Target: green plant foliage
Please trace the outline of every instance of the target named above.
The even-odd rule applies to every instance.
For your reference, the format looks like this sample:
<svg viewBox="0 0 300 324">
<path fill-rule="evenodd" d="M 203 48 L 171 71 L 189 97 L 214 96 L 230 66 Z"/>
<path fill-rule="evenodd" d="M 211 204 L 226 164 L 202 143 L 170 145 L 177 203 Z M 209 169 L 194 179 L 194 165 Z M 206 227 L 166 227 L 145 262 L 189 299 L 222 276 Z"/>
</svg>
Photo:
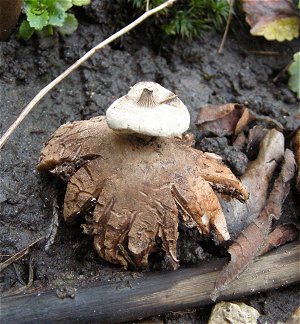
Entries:
<svg viewBox="0 0 300 324">
<path fill-rule="evenodd" d="M 19 31 L 19 36 L 25 40 L 28 40 L 33 34 L 35 31 L 40 37 L 48 36 L 53 34 L 53 27 L 57 28 L 60 33 L 64 35 L 68 35 L 76 30 L 78 23 L 74 15 L 66 12 L 73 6 L 79 6 L 88 5 L 91 0 L 24 0 L 26 17 L 27 15 L 27 20 L 22 22 Z"/>
<path fill-rule="evenodd" d="M 291 90 L 295 92 L 297 94 L 297 98 L 300 99 L 300 52 L 298 52 L 294 54 L 293 58 L 293 62 L 290 66 L 288 71 L 290 75 L 289 83 L 288 84 Z"/>
<path fill-rule="evenodd" d="M 72 14 L 67 14 L 64 25 L 57 30 L 63 35 L 68 35 L 72 33 L 76 30 L 78 26 L 78 22 L 74 15 Z"/>
<path fill-rule="evenodd" d="M 167 22 L 162 24 L 162 28 L 167 34 L 179 36 L 183 38 L 190 38 L 199 35 L 204 30 L 213 27 L 218 30 L 222 28 L 229 14 L 229 4 L 227 0 L 178 0 L 172 8 L 168 9 Z M 131 0 L 134 7 L 145 11 L 147 0 Z M 149 5 L 152 8 L 164 2 L 163 0 L 150 0 Z"/>
<path fill-rule="evenodd" d="M 34 29 L 31 27 L 30 26 L 28 21 L 26 20 L 24 20 L 21 24 L 19 30 L 19 34 L 23 36 L 21 37 L 25 40 L 31 39 L 30 38 L 33 34 L 34 33 Z"/>
</svg>

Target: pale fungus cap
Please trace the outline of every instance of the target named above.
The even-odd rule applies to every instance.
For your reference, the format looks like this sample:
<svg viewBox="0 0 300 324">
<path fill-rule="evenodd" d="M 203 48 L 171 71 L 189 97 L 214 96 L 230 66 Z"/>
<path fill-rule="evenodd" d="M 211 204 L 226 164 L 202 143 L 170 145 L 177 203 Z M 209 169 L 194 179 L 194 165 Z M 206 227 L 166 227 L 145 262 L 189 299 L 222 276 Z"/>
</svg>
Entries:
<svg viewBox="0 0 300 324">
<path fill-rule="evenodd" d="M 106 114 L 108 126 L 113 130 L 125 133 L 137 133 L 142 135 L 168 137 L 179 136 L 189 128 L 190 120 L 190 115 L 187 108 L 179 98 L 172 92 L 163 87 L 157 83 L 148 81 L 144 81 L 136 84 L 132 87 L 128 94 L 116 100 L 107 110 Z"/>
</svg>

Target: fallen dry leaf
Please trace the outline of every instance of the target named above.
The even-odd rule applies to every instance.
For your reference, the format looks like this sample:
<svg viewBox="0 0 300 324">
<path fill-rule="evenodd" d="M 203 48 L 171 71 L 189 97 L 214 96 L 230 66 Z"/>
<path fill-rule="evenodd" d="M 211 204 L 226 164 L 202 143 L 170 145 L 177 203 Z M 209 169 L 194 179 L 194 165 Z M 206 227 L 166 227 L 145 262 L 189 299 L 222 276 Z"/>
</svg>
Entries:
<svg viewBox="0 0 300 324">
<path fill-rule="evenodd" d="M 243 105 L 233 103 L 221 105 L 210 105 L 200 108 L 198 113 L 197 118 L 195 123 L 199 131 L 208 132 L 221 137 L 226 136 L 234 135 L 236 137 L 248 126 L 249 122 L 254 121 L 258 121 L 266 123 L 276 129 L 282 132 L 283 127 L 280 123 L 273 119 L 269 117 L 260 115 Z"/>
<path fill-rule="evenodd" d="M 299 37 L 300 20 L 296 5 L 292 1 L 286 0 L 243 0 L 243 8 L 246 13 L 246 22 L 252 27 L 250 31 L 252 35 L 259 36 L 263 36 L 268 40 L 284 41 Z"/>
<path fill-rule="evenodd" d="M 243 150 L 245 147 L 248 141 L 248 140 L 244 132 L 242 132 L 238 134 L 232 145 L 233 146 L 238 149 L 241 150 Z"/>
<path fill-rule="evenodd" d="M 256 157 L 259 152 L 259 144 L 265 136 L 267 134 L 268 130 L 262 126 L 258 125 L 255 126 L 249 130 L 248 141 L 246 150 L 247 152 L 247 156 L 248 156 L 250 160 L 252 160 Z"/>
<path fill-rule="evenodd" d="M 212 189 L 242 200 L 247 199 L 248 194 L 228 168 L 219 159 L 185 145 L 186 140 L 162 138 L 143 139 L 130 135 L 118 134 L 108 128 L 105 117 L 97 117 L 90 120 L 74 122 L 61 126 L 51 138 L 42 152 L 38 168 L 40 170 L 49 170 L 69 180 L 64 202 L 64 217 L 66 221 L 73 221 L 80 213 L 84 215 L 90 203 L 95 202 L 95 210 L 90 218 L 91 207 L 86 218 L 88 223 L 84 228 L 86 233 L 94 236 L 94 248 L 102 258 L 113 263 L 119 263 L 126 268 L 130 263 L 143 268 L 147 266 L 149 254 L 156 252 L 158 240 L 172 268 L 178 267 L 176 245 L 178 237 L 178 209 L 182 210 L 183 222 L 197 228 L 202 234 L 207 235 L 213 230 L 221 241 L 229 239 L 226 223 L 219 201 Z M 63 173 L 67 170 L 67 176 Z"/>
<path fill-rule="evenodd" d="M 266 243 L 262 251 L 261 250 L 261 254 L 267 253 L 267 252 L 288 242 L 293 241 L 299 236 L 299 230 L 295 225 L 291 224 L 283 224 L 275 227 L 275 228 L 268 236 L 267 242 Z"/>
<path fill-rule="evenodd" d="M 241 133 L 243 129 L 247 126 L 250 121 L 254 119 L 254 117 L 251 113 L 248 108 L 245 107 L 242 112 L 242 114 L 236 125 L 234 132 L 235 136 L 236 136 Z"/>
<path fill-rule="evenodd" d="M 230 283 L 241 273 L 245 270 L 250 263 L 264 250 L 266 244 L 268 244 L 268 236 L 271 229 L 272 222 L 274 219 L 278 220 L 281 215 L 282 205 L 286 197 L 290 190 L 290 181 L 294 175 L 295 171 L 295 162 L 293 152 L 287 149 L 284 155 L 284 159 L 280 173 L 275 181 L 271 192 L 262 211 L 257 219 L 253 220 L 249 226 L 244 230 L 240 234 L 234 243 L 230 246 L 228 251 L 231 257 L 230 262 L 223 268 L 218 277 L 215 284 L 215 290 L 212 297 L 215 299 L 221 291 L 227 288 Z"/>
<path fill-rule="evenodd" d="M 261 211 L 264 207 L 266 202 L 269 184 L 275 169 L 282 160 L 284 153 L 284 137 L 282 133 L 274 129 L 268 131 L 260 145 L 259 153 L 256 159 L 249 164 L 245 172 L 240 179 L 243 185 L 249 193 L 249 198 L 245 204 L 232 201 L 220 200 L 227 222 L 230 233 L 233 238 L 248 224 L 253 220 L 257 218 Z"/>
<path fill-rule="evenodd" d="M 242 114 L 243 106 L 238 104 L 230 103 L 229 104 L 219 105 L 210 105 L 200 108 L 197 117 L 196 121 L 196 125 L 200 131 L 208 131 L 216 135 L 221 136 L 225 136 L 232 135 L 234 132 L 237 124 Z"/>
</svg>

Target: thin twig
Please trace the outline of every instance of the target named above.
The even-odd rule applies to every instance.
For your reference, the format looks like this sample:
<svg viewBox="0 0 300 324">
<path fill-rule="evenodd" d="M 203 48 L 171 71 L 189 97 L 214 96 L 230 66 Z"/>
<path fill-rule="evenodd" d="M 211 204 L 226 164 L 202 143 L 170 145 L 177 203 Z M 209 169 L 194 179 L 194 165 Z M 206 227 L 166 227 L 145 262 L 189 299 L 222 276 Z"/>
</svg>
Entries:
<svg viewBox="0 0 300 324">
<path fill-rule="evenodd" d="M 277 81 L 289 68 L 293 61 L 291 60 L 288 64 L 288 65 L 283 68 L 273 79 L 274 84 L 276 81 L 277 83 Z"/>
<path fill-rule="evenodd" d="M 151 16 L 167 7 L 172 5 L 177 0 L 168 0 L 162 4 L 150 10 L 145 12 L 144 14 L 134 21 L 114 34 L 97 45 L 89 51 L 72 65 L 50 83 L 39 92 L 33 99 L 24 109 L 15 121 L 3 135 L 0 140 L 0 150 L 5 143 L 19 125 L 39 101 L 53 88 L 72 72 L 93 55 L 99 50 L 103 48 L 109 44 L 123 35 L 127 33 L 142 22 Z"/>
<path fill-rule="evenodd" d="M 230 4 L 229 13 L 227 20 L 226 26 L 225 29 L 220 46 L 218 52 L 218 54 L 221 54 L 223 50 L 228 33 L 230 24 L 232 19 L 233 14 L 234 0 L 230 0 Z"/>
<path fill-rule="evenodd" d="M 37 243 L 45 238 L 44 236 L 43 236 L 34 241 L 26 247 L 20 251 L 15 254 L 5 261 L 1 263 L 0 264 L 0 272 L 2 271 L 8 266 L 12 263 L 26 255 L 29 251 L 29 249 Z"/>
<path fill-rule="evenodd" d="M 262 55 L 271 56 L 278 56 L 282 54 L 280 52 L 272 51 L 249 51 L 250 54 Z"/>
<path fill-rule="evenodd" d="M 149 11 L 150 6 L 149 5 L 149 1 L 151 0 L 147 0 L 146 3 L 146 12 Z"/>
</svg>

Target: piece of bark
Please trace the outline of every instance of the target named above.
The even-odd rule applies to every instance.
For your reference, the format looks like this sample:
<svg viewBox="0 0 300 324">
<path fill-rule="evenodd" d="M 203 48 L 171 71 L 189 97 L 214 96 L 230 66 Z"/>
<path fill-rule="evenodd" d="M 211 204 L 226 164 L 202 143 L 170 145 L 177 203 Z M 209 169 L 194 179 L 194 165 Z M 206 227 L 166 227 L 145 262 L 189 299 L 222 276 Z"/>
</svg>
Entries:
<svg viewBox="0 0 300 324">
<path fill-rule="evenodd" d="M 259 155 L 255 158 L 257 159 L 250 163 L 246 171 L 240 180 L 249 193 L 249 198 L 245 204 L 243 204 L 236 202 L 225 201 L 225 199 L 220 200 L 230 233 L 232 237 L 236 237 L 241 231 L 245 227 L 254 219 L 256 219 L 265 205 L 269 184 L 275 169 L 282 159 L 284 154 L 284 138 L 283 134 L 274 129 L 268 131 L 260 145 Z"/>
<path fill-rule="evenodd" d="M 1 298 L 1 319 L 3 323 L 76 322 L 87 322 L 110 323 L 124 322 L 172 311 L 177 311 L 192 307 L 211 304 L 210 294 L 213 289 L 216 278 L 226 259 L 210 260 L 200 265 L 180 269 L 176 271 L 148 273 L 142 277 L 128 282 L 122 282 L 109 284 L 96 282 L 91 287 L 78 287 L 75 298 L 69 298 L 61 299 L 57 297 L 55 289 L 51 291 L 40 291 L 28 294 Z M 300 281 L 299 268 L 299 242 L 294 242 L 279 248 L 257 259 L 233 284 L 231 288 L 223 292 L 222 300 L 235 299 L 256 293 L 289 285 Z"/>
<path fill-rule="evenodd" d="M 295 171 L 295 162 L 293 154 L 288 148 L 284 155 L 284 160 L 282 166 L 281 171 L 274 184 L 271 192 L 262 211 L 257 219 L 253 220 L 251 224 L 244 230 L 243 230 L 234 243 L 230 246 L 228 251 L 231 257 L 230 261 L 221 272 L 216 282 L 213 298 L 215 299 L 221 291 L 228 287 L 249 265 L 257 256 L 261 254 L 265 246 L 268 242 L 268 236 L 271 229 L 272 221 L 279 219 L 281 215 L 282 205 L 286 197 L 290 190 L 290 181 L 294 175 Z"/>
</svg>

